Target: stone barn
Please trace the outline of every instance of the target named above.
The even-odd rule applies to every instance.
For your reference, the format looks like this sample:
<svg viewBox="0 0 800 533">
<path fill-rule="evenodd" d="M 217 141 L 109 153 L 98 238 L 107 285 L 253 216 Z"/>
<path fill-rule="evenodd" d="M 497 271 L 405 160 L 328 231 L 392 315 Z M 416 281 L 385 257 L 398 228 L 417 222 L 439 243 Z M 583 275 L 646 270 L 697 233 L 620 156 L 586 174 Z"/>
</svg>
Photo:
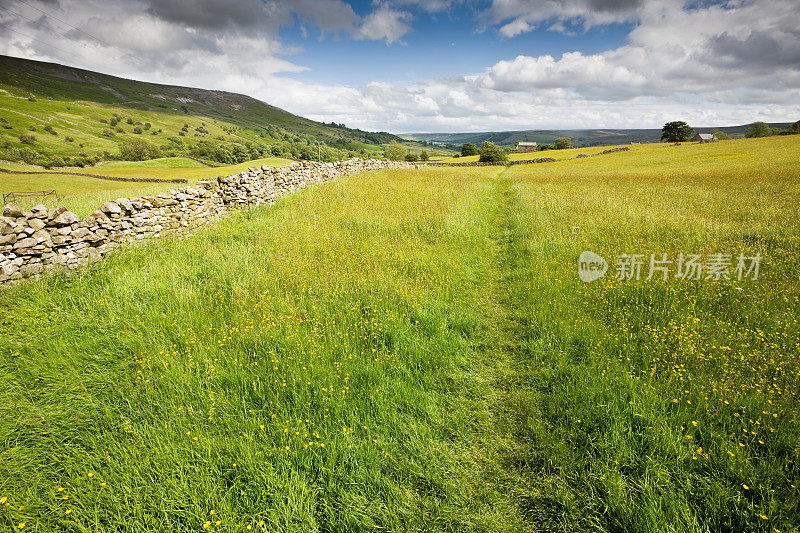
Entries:
<svg viewBox="0 0 800 533">
<path fill-rule="evenodd" d="M 691 141 L 704 143 L 707 142 L 714 142 L 718 140 L 716 136 L 713 134 L 698 133 L 692 137 Z"/>
<path fill-rule="evenodd" d="M 536 152 L 538 148 L 537 146 L 537 142 L 529 141 L 520 141 L 516 143 L 516 151 L 521 153 L 530 152 Z"/>
</svg>

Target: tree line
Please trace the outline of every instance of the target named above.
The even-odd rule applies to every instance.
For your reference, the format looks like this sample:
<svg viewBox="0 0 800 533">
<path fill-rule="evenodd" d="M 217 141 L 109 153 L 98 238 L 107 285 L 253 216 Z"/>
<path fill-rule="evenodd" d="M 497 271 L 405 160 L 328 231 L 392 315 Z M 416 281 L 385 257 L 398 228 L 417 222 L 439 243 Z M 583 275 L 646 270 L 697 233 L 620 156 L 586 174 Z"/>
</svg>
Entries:
<svg viewBox="0 0 800 533">
<path fill-rule="evenodd" d="M 795 122 L 785 129 L 770 126 L 764 122 L 758 121 L 751 124 L 746 130 L 744 136 L 746 138 L 755 138 L 772 136 L 777 135 L 788 135 L 800 133 L 800 121 Z M 689 140 L 695 130 L 684 121 L 673 121 L 665 124 L 662 129 L 661 141 L 670 142 L 684 142 Z M 715 129 L 710 132 L 719 140 L 728 140 L 732 138 L 720 129 Z"/>
</svg>

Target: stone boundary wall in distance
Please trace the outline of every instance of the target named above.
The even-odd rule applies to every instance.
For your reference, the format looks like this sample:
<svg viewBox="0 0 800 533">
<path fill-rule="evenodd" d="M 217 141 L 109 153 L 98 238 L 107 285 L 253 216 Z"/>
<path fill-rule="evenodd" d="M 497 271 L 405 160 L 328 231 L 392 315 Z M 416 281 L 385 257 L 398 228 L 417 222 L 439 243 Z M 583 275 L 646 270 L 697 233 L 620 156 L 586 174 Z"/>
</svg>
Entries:
<svg viewBox="0 0 800 533">
<path fill-rule="evenodd" d="M 32 277 L 51 271 L 83 268 L 102 257 L 107 252 L 123 243 L 153 238 L 210 222 L 229 210 L 273 202 L 277 198 L 316 183 L 327 181 L 337 177 L 371 170 L 422 167 L 411 163 L 353 159 L 331 163 L 303 162 L 285 167 L 252 167 L 248 171 L 204 181 L 159 195 L 120 199 L 106 202 L 95 212 L 83 219 L 63 207 L 52 209 L 40 204 L 26 212 L 14 203 L 6 205 L 0 220 L 0 284 Z"/>
<path fill-rule="evenodd" d="M 133 178 L 110 176 L 89 173 L 69 171 L 19 171 L 0 168 L 0 172 L 11 174 L 58 175 L 71 175 L 95 178 L 109 181 L 130 182 L 161 183 L 188 183 L 188 180 L 181 178 L 174 178 L 170 179 L 160 178 Z"/>
<path fill-rule="evenodd" d="M 509 166 L 530 164 L 545 163 L 560 161 L 565 161 L 582 158 L 608 154 L 617 152 L 630 151 L 629 147 L 625 146 L 605 150 L 596 154 L 579 154 L 575 157 L 559 160 L 551 157 L 547 157 L 532 159 L 527 159 L 513 160 L 498 162 L 479 162 L 475 161 L 465 162 L 453 162 L 449 163 L 443 162 L 428 162 L 428 166 L 449 167 L 467 167 L 490 166 Z"/>
</svg>

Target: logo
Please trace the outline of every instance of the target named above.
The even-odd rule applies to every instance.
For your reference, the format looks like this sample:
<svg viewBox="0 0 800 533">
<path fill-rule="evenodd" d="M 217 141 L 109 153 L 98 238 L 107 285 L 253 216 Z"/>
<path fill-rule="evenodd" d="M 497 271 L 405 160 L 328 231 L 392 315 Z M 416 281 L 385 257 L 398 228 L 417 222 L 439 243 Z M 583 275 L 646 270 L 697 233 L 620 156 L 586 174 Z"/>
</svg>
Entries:
<svg viewBox="0 0 800 533">
<path fill-rule="evenodd" d="M 737 255 L 730 253 L 687 254 L 681 253 L 671 258 L 667 253 L 656 254 L 651 252 L 648 262 L 646 255 L 641 253 L 623 253 L 616 256 L 614 280 L 623 281 L 649 281 L 653 279 L 664 281 L 672 280 L 710 280 L 714 281 L 731 280 L 741 281 L 749 279 L 754 281 L 759 279 L 762 257 L 759 252 L 752 256 L 741 253 Z M 583 251 L 578 258 L 578 273 L 581 281 L 589 283 L 605 276 L 609 267 L 607 260 L 592 251 Z"/>
<path fill-rule="evenodd" d="M 605 276 L 608 269 L 608 263 L 604 258 L 593 252 L 589 251 L 583 251 L 580 255 L 578 261 L 578 271 L 580 279 L 584 282 L 591 282 Z"/>
</svg>

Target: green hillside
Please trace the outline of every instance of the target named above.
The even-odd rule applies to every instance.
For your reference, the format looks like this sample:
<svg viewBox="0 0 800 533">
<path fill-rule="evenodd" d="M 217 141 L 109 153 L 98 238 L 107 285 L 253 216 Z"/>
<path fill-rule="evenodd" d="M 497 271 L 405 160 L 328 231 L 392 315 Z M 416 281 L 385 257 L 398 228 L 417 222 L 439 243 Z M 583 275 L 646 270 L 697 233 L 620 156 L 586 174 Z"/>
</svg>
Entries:
<svg viewBox="0 0 800 533">
<path fill-rule="evenodd" d="M 190 155 L 229 164 L 266 156 L 276 156 L 331 160 L 355 156 L 368 156 L 382 153 L 381 144 L 400 139 L 388 133 L 371 133 L 336 125 L 327 125 L 300 117 L 250 97 L 235 93 L 141 82 L 50 63 L 0 56 L 0 158 L 39 164 L 88 164 L 103 159 L 146 159 L 162 156 Z M 126 143 L 140 148 L 132 157 L 120 149 Z"/>
</svg>

